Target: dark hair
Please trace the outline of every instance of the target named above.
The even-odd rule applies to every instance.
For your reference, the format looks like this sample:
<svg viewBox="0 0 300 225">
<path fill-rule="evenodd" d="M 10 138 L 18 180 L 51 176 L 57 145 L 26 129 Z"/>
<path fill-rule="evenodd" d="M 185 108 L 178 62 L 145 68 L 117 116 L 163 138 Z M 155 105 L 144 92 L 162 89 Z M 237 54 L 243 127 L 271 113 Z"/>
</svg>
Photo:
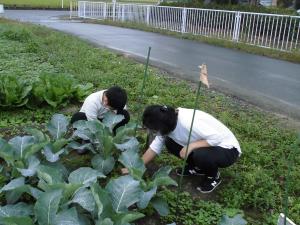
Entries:
<svg viewBox="0 0 300 225">
<path fill-rule="evenodd" d="M 144 111 L 142 120 L 145 127 L 149 129 L 157 131 L 162 135 L 166 135 L 172 131 L 176 128 L 177 120 L 177 114 L 174 108 L 169 106 L 156 105 L 152 105 L 147 107 Z"/>
<path fill-rule="evenodd" d="M 105 96 L 107 97 L 108 101 L 108 105 L 114 109 L 119 110 L 123 109 L 125 107 L 127 100 L 127 95 L 126 91 L 118 86 L 113 86 L 111 87 L 105 91 Z"/>
</svg>

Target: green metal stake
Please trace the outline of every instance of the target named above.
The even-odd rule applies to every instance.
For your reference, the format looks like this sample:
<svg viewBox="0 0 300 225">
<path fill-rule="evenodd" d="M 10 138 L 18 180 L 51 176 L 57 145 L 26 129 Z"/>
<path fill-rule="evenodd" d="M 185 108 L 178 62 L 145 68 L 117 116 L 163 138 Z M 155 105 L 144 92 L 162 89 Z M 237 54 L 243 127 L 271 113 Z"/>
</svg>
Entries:
<svg viewBox="0 0 300 225">
<path fill-rule="evenodd" d="M 142 102 L 144 95 L 144 91 L 147 75 L 149 62 L 150 56 L 151 48 L 149 45 L 148 52 L 145 68 L 143 81 L 141 91 L 141 95 L 140 93 L 139 100 L 140 104 L 142 104 Z M 137 122 L 135 128 L 134 132 L 134 136 L 136 136 L 137 129 L 138 125 L 139 124 L 141 119 L 141 114 L 143 113 L 139 113 Z M 141 109 L 143 108 L 141 107 L 140 107 Z"/>
<path fill-rule="evenodd" d="M 288 170 L 285 183 L 285 187 L 284 204 L 284 225 L 288 224 L 287 223 L 288 211 L 288 200 L 289 184 L 290 179 L 291 169 L 294 165 L 294 155 L 295 157 L 298 149 L 298 145 L 297 140 L 296 142 L 292 147 L 292 151 L 289 156 L 288 159 Z M 298 141 L 300 144 L 300 132 L 299 135 Z"/>
<path fill-rule="evenodd" d="M 201 80 L 201 75 L 200 78 L 198 85 L 197 93 L 194 107 L 192 119 L 189 133 L 186 150 L 183 164 L 182 165 L 182 169 L 180 178 L 179 182 L 179 186 L 177 190 L 176 208 L 176 213 L 177 211 L 178 213 L 179 201 L 179 194 L 181 193 L 182 189 L 182 182 L 184 170 L 186 164 L 188 153 L 187 155 L 188 151 L 189 148 L 191 135 L 194 121 L 195 114 L 196 112 L 196 107 L 197 109 L 200 93 L 201 85 L 202 81 Z M 177 212 L 176 216 L 176 223 L 178 223 L 178 217 L 179 215 Z M 201 69 L 204 67 L 200 67 Z"/>
</svg>

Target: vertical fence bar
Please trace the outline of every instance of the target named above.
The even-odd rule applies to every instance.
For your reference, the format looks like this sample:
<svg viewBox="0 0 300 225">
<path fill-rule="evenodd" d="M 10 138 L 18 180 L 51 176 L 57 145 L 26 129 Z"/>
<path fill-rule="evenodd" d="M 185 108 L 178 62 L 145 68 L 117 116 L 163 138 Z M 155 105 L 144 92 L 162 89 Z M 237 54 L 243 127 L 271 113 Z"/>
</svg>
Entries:
<svg viewBox="0 0 300 225">
<path fill-rule="evenodd" d="M 283 49 L 285 37 L 286 31 L 287 22 L 288 18 L 286 18 L 286 21 L 284 27 L 283 35 L 282 39 L 281 48 L 280 47 L 281 51 Z M 282 20 L 283 20 L 283 19 L 282 18 Z"/>
<path fill-rule="evenodd" d="M 181 29 L 181 33 L 185 33 L 186 31 L 186 14 L 187 10 L 188 9 L 184 8 L 182 10 L 182 22 Z"/>
<path fill-rule="evenodd" d="M 291 25 L 292 19 L 293 18 L 289 17 L 290 22 L 289 25 L 287 37 L 286 42 L 285 50 L 289 49 L 288 48 L 289 38 L 291 30 Z"/>
<path fill-rule="evenodd" d="M 83 16 L 85 19 L 86 15 L 86 2 L 83 2 Z"/>
<path fill-rule="evenodd" d="M 72 19 L 72 15 L 73 11 L 72 6 L 72 1 L 70 1 L 70 7 L 69 18 Z"/>
<path fill-rule="evenodd" d="M 262 38 L 263 40 L 262 45 L 265 46 L 266 46 L 265 37 L 265 33 L 266 25 L 267 21 L 266 23 L 267 17 L 265 16 L 264 24 Z M 268 23 L 267 27 L 269 27 L 270 20 L 268 17 Z"/>
<path fill-rule="evenodd" d="M 300 29 L 300 20 L 299 18 L 298 25 L 298 29 L 296 37 L 295 48 L 297 48 L 298 41 Z"/>
<path fill-rule="evenodd" d="M 146 23 L 149 27 L 150 21 L 150 6 L 147 6 L 146 11 Z"/>
<path fill-rule="evenodd" d="M 233 37 L 233 41 L 234 41 L 238 42 L 239 40 L 240 24 L 240 19 L 241 17 L 240 12 L 236 12 L 235 17 L 234 26 Z"/>
<path fill-rule="evenodd" d="M 292 34 L 290 47 L 289 51 L 293 50 L 292 49 L 293 41 L 294 37 L 294 33 L 296 30 L 296 25 L 297 21 L 295 18 L 294 27 L 292 31 Z"/>
<path fill-rule="evenodd" d="M 281 33 L 282 29 L 283 18 L 281 18 L 280 28 L 279 31 L 279 35 L 276 48 L 278 49 L 281 37 Z"/>
</svg>

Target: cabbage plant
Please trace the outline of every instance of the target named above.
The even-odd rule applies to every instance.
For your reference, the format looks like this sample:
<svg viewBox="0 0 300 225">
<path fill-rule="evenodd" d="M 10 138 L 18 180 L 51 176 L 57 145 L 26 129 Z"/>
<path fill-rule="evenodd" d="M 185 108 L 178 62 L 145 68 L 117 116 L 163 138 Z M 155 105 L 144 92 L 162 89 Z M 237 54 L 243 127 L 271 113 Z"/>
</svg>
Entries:
<svg viewBox="0 0 300 225">
<path fill-rule="evenodd" d="M 2 172 L 8 176 L 9 181 L 0 190 L 5 196 L 7 204 L 0 207 L 0 224 L 45 225 L 93 225 L 130 225 L 136 220 L 145 216 L 141 211 L 151 205 L 161 215 L 167 215 L 169 206 L 159 197 L 160 186 L 177 185 L 168 175 L 171 169 L 167 167 L 162 168 L 155 173 L 151 179 L 144 179 L 146 169 L 139 155 L 139 143 L 134 136 L 135 124 L 130 124 L 118 129 L 114 136 L 111 128 L 123 118 L 110 113 L 105 116 L 103 122 L 95 121 L 80 121 L 74 124 L 74 134 L 68 139 L 68 120 L 62 114 L 55 114 L 47 125 L 47 133 L 33 128 L 26 130 L 31 135 L 18 136 L 8 140 L 0 139 L 0 156 L 6 163 Z M 91 161 L 91 166 L 78 168 L 70 172 L 60 161 L 60 155 L 69 153 L 72 147 L 77 148 L 88 147 L 94 155 Z M 130 170 L 130 174 L 110 178 L 109 174 L 119 162 Z M 77 141 L 79 137 L 89 143 L 81 143 Z"/>
</svg>

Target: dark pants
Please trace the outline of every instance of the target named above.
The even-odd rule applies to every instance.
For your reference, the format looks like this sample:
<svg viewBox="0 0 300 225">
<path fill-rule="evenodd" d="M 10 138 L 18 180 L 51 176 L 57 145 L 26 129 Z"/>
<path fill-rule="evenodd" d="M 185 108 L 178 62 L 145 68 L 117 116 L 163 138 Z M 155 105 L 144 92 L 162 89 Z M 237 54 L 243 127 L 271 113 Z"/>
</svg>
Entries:
<svg viewBox="0 0 300 225">
<path fill-rule="evenodd" d="M 236 148 L 228 149 L 222 147 L 216 146 L 212 146 L 210 147 L 205 147 L 193 150 L 189 155 L 187 159 L 187 166 L 191 168 L 197 167 L 203 171 L 203 173 L 210 177 L 216 177 L 218 172 L 218 168 L 223 168 L 228 167 L 234 163 L 238 158 L 239 153 Z M 176 156 L 180 158 L 179 153 L 183 147 L 167 136 L 165 140 L 165 145 L 168 151 Z"/>
<path fill-rule="evenodd" d="M 124 118 L 121 122 L 117 123 L 113 129 L 113 133 L 114 135 L 116 134 L 116 130 L 120 127 L 123 126 L 128 123 L 130 119 L 130 115 L 129 115 L 128 111 L 124 110 L 117 110 L 117 115 L 123 115 L 124 117 Z M 87 120 L 86 114 L 82 112 L 78 112 L 74 114 L 71 119 L 71 124 L 72 124 L 77 121 L 82 120 Z"/>
</svg>

